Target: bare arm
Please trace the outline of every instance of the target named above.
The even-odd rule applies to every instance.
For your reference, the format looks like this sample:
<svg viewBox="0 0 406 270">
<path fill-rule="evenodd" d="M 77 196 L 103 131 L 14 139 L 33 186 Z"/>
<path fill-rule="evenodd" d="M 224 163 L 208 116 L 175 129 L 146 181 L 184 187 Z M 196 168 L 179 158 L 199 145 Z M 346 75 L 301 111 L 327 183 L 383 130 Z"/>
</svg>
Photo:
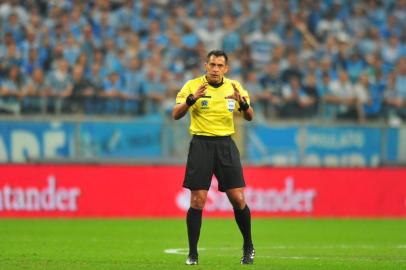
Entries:
<svg viewBox="0 0 406 270">
<path fill-rule="evenodd" d="M 243 116 L 245 120 L 249 121 L 253 120 L 254 114 L 254 112 L 251 106 L 247 109 L 249 110 L 243 111 Z"/>
<path fill-rule="evenodd" d="M 172 112 L 172 116 L 174 120 L 178 120 L 182 118 L 186 114 L 190 107 L 186 103 L 176 104 L 174 107 Z"/>
<path fill-rule="evenodd" d="M 297 29 L 301 32 L 304 38 L 312 47 L 312 48 L 317 49 L 321 46 L 320 45 L 316 38 L 313 35 L 308 29 L 305 23 L 301 20 L 297 18 L 292 17 L 291 20 L 294 26 Z"/>
</svg>

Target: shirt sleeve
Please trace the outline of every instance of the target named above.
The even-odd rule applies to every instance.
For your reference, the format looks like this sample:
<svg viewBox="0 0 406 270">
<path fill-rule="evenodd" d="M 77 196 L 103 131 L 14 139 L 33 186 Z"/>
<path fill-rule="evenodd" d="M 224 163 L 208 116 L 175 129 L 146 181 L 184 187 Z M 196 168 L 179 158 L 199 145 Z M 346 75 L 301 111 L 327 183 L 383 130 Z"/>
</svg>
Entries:
<svg viewBox="0 0 406 270">
<path fill-rule="evenodd" d="M 186 98 L 192 93 L 190 89 L 190 84 L 191 83 L 187 82 L 178 93 L 176 97 L 176 104 L 186 103 Z"/>
</svg>

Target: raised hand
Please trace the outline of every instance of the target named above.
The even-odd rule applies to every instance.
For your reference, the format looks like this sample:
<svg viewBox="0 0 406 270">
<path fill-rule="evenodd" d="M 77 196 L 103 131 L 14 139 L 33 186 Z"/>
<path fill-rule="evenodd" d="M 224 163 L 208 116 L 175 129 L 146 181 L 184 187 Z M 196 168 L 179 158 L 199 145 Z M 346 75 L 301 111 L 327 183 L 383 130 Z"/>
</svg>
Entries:
<svg viewBox="0 0 406 270">
<path fill-rule="evenodd" d="M 202 97 L 206 94 L 206 91 L 208 83 L 205 83 L 201 85 L 196 91 L 193 95 L 193 98 L 196 100 Z"/>
<path fill-rule="evenodd" d="M 241 98 L 241 96 L 238 89 L 237 88 L 234 83 L 232 83 L 233 91 L 234 89 L 233 95 L 228 96 L 227 98 L 230 98 L 236 100 L 237 102 L 241 102 L 245 100 L 242 96 Z"/>
</svg>

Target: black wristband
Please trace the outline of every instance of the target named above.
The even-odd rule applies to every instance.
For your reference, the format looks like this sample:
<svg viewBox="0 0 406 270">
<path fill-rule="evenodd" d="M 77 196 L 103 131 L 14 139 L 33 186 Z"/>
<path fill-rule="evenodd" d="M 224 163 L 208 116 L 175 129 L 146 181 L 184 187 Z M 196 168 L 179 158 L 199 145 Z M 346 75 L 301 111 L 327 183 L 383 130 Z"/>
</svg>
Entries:
<svg viewBox="0 0 406 270">
<path fill-rule="evenodd" d="M 187 97 L 186 102 L 186 104 L 189 106 L 193 106 L 191 105 L 195 104 L 196 100 L 194 99 L 193 94 L 191 94 Z"/>
<path fill-rule="evenodd" d="M 245 101 L 241 102 L 239 102 L 239 108 L 240 106 L 239 110 L 246 111 L 249 109 L 249 104 Z"/>
</svg>

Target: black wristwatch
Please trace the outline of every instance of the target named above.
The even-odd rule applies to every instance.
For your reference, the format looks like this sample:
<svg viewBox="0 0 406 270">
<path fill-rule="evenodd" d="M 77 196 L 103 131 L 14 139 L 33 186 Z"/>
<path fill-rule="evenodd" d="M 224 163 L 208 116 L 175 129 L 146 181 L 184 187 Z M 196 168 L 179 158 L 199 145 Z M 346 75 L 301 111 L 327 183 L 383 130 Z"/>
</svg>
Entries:
<svg viewBox="0 0 406 270">
<path fill-rule="evenodd" d="M 242 111 L 247 111 L 249 108 L 249 104 L 244 100 L 240 102 L 239 103 L 239 108 L 240 106 L 239 110 Z"/>
<path fill-rule="evenodd" d="M 195 104 L 196 100 L 194 98 L 193 94 L 190 94 L 186 99 L 186 104 L 189 106 L 193 106 L 191 105 Z"/>
</svg>

